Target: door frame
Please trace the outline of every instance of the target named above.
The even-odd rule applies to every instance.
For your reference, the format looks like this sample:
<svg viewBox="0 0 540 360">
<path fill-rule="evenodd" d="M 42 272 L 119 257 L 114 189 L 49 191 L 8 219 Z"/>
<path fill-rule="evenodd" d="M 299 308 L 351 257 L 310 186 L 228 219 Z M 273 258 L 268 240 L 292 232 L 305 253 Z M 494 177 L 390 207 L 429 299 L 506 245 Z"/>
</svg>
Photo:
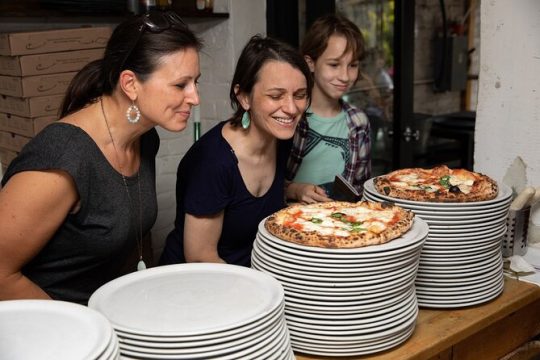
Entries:
<svg viewBox="0 0 540 360">
<path fill-rule="evenodd" d="M 415 21 L 415 0 L 395 0 L 394 15 L 395 15 L 394 34 L 394 104 L 393 135 L 392 168 L 395 169 L 414 166 L 414 151 L 415 143 L 414 132 L 417 130 L 414 124 L 413 104 L 414 94 L 414 43 Z M 406 129 L 409 129 L 413 134 L 407 139 L 405 135 Z"/>
</svg>

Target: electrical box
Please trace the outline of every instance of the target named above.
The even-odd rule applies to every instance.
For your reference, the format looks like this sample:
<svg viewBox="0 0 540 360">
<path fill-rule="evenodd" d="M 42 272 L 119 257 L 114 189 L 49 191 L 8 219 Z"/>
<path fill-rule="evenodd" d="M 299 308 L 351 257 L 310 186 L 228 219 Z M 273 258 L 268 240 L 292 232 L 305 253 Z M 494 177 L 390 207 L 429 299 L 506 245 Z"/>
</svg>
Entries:
<svg viewBox="0 0 540 360">
<path fill-rule="evenodd" d="M 445 39 L 441 37 L 435 39 L 434 44 L 434 87 L 435 91 L 458 91 L 465 90 L 466 86 L 468 70 L 468 57 L 467 38 L 464 36 L 450 36 Z"/>
</svg>

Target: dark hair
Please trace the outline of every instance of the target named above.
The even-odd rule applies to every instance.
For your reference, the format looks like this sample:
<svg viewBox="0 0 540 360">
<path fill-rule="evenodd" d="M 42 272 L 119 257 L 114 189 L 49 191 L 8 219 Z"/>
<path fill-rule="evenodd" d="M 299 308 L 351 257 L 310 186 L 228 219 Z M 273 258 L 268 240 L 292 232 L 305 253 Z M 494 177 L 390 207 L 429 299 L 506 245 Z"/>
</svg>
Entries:
<svg viewBox="0 0 540 360">
<path fill-rule="evenodd" d="M 103 58 L 87 64 L 72 80 L 64 98 L 61 111 L 61 117 L 77 111 L 94 102 L 103 95 L 110 95 L 118 83 L 120 72 L 126 69 L 132 70 L 141 81 L 145 81 L 160 63 L 161 57 L 189 47 L 201 50 L 202 42 L 181 20 L 174 12 L 155 12 L 153 13 L 133 16 L 118 25 L 114 30 L 107 44 Z M 167 17 L 165 21 L 168 26 L 162 30 L 158 28 L 157 30 L 147 24 L 151 16 L 160 15 L 162 21 Z"/>
<path fill-rule="evenodd" d="M 363 36 L 359 28 L 351 21 L 345 17 L 337 14 L 327 14 L 315 20 L 306 33 L 302 42 L 301 49 L 302 54 L 309 56 L 314 62 L 318 59 L 326 49 L 330 37 L 335 34 L 340 35 L 345 37 L 347 41 L 347 45 L 344 54 L 352 49 L 353 58 L 362 60 L 365 50 L 365 44 Z"/>
<path fill-rule="evenodd" d="M 259 72 L 265 63 L 272 60 L 285 62 L 302 72 L 306 79 L 308 99 L 310 99 L 313 86 L 313 80 L 309 68 L 300 53 L 291 46 L 278 40 L 268 37 L 264 38 L 260 35 L 256 35 L 251 38 L 242 51 L 238 60 L 230 88 L 230 97 L 231 105 L 234 111 L 233 116 L 229 119 L 234 126 L 240 124 L 242 116 L 245 112 L 237 98 L 234 86 L 239 85 L 239 91 L 249 94 L 259 79 Z"/>
</svg>

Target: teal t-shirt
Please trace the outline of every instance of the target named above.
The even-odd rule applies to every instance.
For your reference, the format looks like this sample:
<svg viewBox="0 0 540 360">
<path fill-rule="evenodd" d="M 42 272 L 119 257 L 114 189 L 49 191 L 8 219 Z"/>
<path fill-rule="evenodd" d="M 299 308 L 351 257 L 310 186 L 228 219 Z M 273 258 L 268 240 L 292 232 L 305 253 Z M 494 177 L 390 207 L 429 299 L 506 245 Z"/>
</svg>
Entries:
<svg viewBox="0 0 540 360">
<path fill-rule="evenodd" d="M 308 118 L 309 128 L 304 156 L 293 182 L 306 183 L 310 183 L 320 185 L 331 191 L 328 186 L 333 184 L 335 176 L 343 173 L 347 161 L 350 155 L 348 146 L 349 130 L 346 120 L 346 113 L 342 110 L 337 116 L 330 118 L 324 118 L 312 113 Z"/>
</svg>

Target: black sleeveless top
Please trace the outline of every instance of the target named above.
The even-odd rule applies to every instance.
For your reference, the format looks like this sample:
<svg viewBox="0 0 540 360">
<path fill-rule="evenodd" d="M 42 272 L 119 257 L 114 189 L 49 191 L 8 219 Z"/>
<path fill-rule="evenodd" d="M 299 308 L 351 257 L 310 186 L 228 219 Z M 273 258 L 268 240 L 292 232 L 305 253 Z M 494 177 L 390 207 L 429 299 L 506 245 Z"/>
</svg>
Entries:
<svg viewBox="0 0 540 360">
<path fill-rule="evenodd" d="M 46 246 L 22 270 L 23 274 L 39 286 L 54 299 L 86 304 L 91 294 L 100 286 L 117 277 L 128 256 L 135 247 L 139 225 L 138 217 L 131 217 L 132 211 L 138 212 L 139 205 L 137 176 L 126 177 L 132 204 L 131 204 L 121 175 L 110 164 L 90 136 L 80 128 L 66 123 L 53 123 L 43 130 L 25 146 L 17 158 L 12 161 L 2 180 L 2 184 L 6 184 L 13 175 L 22 171 L 55 169 L 67 172 L 72 178 L 77 188 L 80 199 L 80 210 L 76 213 L 68 215 Z M 157 203 L 155 187 L 155 157 L 159 147 L 159 137 L 155 129 L 151 129 L 141 137 L 141 162 L 139 175 L 141 191 L 143 234 L 149 232 L 157 217 Z"/>
</svg>

